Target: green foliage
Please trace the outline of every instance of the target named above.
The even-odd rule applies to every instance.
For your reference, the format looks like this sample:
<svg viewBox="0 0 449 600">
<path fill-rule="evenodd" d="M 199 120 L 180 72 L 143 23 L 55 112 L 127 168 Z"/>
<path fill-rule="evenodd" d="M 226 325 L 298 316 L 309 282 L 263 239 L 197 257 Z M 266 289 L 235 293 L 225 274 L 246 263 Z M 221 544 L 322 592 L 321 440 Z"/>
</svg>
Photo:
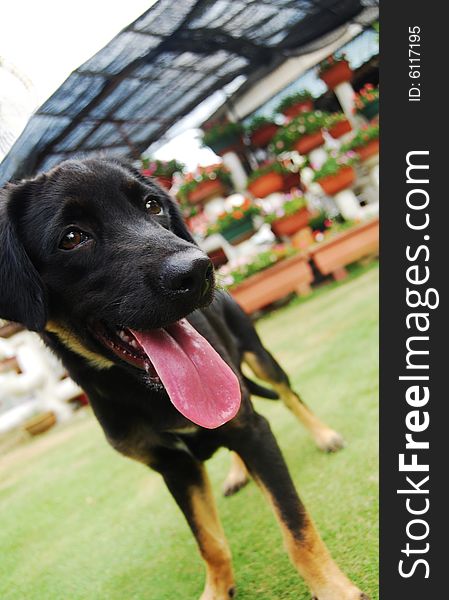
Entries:
<svg viewBox="0 0 449 600">
<path fill-rule="evenodd" d="M 268 117 L 262 116 L 256 116 L 252 118 L 252 119 L 246 127 L 246 130 L 249 135 L 253 134 L 256 131 L 267 125 L 275 124 L 273 119 Z"/>
<path fill-rule="evenodd" d="M 223 165 L 216 165 L 212 167 L 200 168 L 196 174 L 188 174 L 185 179 L 184 183 L 180 187 L 178 191 L 178 196 L 183 200 L 187 200 L 190 193 L 200 184 L 204 181 L 212 181 L 218 179 L 222 182 L 224 186 L 228 188 L 232 187 L 232 181 L 229 173 Z"/>
<path fill-rule="evenodd" d="M 346 115 L 342 112 L 338 112 L 327 115 L 325 122 L 325 126 L 327 130 L 333 127 L 337 124 L 341 122 L 346 121 L 347 119 Z"/>
<path fill-rule="evenodd" d="M 184 171 L 185 165 L 175 159 L 168 161 L 163 161 L 158 159 L 148 158 L 142 158 L 143 174 L 148 176 L 155 177 L 164 177 L 168 178 L 172 177 L 175 172 L 179 172 L 181 173 Z"/>
<path fill-rule="evenodd" d="M 325 212 L 321 211 L 309 220 L 309 227 L 314 231 L 323 231 L 328 228 L 330 222 Z"/>
<path fill-rule="evenodd" d="M 337 55 L 337 54 L 329 56 L 319 63 L 318 70 L 319 74 L 325 73 L 327 71 L 331 68 L 336 64 L 342 62 L 348 62 L 346 55 L 343 53 Z"/>
<path fill-rule="evenodd" d="M 264 218 L 265 221 L 271 224 L 278 219 L 288 216 L 292 215 L 307 207 L 307 203 L 305 197 L 301 196 L 296 196 L 292 197 L 286 197 L 284 203 L 279 207 L 271 211 L 265 211 Z"/>
<path fill-rule="evenodd" d="M 378 100 L 379 98 L 379 88 L 375 88 L 372 84 L 368 83 L 355 95 L 355 107 L 356 111 L 361 111 L 368 105 Z"/>
<path fill-rule="evenodd" d="M 239 138 L 244 133 L 244 128 L 242 124 L 237 122 L 226 122 L 222 123 L 218 123 L 205 130 L 202 139 L 204 145 L 213 146 L 225 139 Z"/>
<path fill-rule="evenodd" d="M 307 90 L 301 90 L 284 97 L 279 104 L 277 108 L 277 112 L 282 112 L 286 109 L 294 105 L 309 100 L 313 99 L 312 93 Z"/>
<path fill-rule="evenodd" d="M 291 246 L 280 246 L 261 252 L 254 256 L 240 260 L 237 264 L 232 266 L 225 265 L 219 269 L 219 277 L 225 285 L 232 288 L 251 276 L 271 266 L 284 259 L 294 255 L 299 251 Z"/>
<path fill-rule="evenodd" d="M 326 125 L 326 120 L 328 117 L 328 113 L 318 110 L 300 114 L 294 118 L 286 125 L 279 130 L 274 137 L 270 145 L 270 149 L 274 152 L 279 153 L 290 150 L 296 141 L 305 135 L 317 132 Z"/>
<path fill-rule="evenodd" d="M 341 147 L 342 152 L 354 151 L 358 148 L 363 147 L 373 140 L 378 139 L 379 135 L 379 123 L 374 124 L 363 127 L 357 131 L 352 139 Z"/>
<path fill-rule="evenodd" d="M 249 184 L 252 182 L 269 173 L 275 172 L 282 175 L 289 173 L 289 170 L 284 167 L 280 162 L 275 161 L 262 166 L 254 171 L 249 175 L 247 183 Z"/>
<path fill-rule="evenodd" d="M 210 226 L 208 230 L 208 234 L 216 233 L 220 233 L 230 227 L 235 223 L 243 221 L 244 219 L 248 219 L 260 213 L 260 208 L 253 202 L 246 198 L 240 206 L 234 206 L 230 209 L 225 211 L 218 216 L 216 223 Z"/>
<path fill-rule="evenodd" d="M 319 181 L 319 180 L 329 176 L 334 175 L 339 172 L 342 168 L 346 167 L 351 166 L 357 161 L 356 157 L 346 154 L 331 154 L 319 169 L 316 170 L 314 174 L 313 181 Z"/>
</svg>

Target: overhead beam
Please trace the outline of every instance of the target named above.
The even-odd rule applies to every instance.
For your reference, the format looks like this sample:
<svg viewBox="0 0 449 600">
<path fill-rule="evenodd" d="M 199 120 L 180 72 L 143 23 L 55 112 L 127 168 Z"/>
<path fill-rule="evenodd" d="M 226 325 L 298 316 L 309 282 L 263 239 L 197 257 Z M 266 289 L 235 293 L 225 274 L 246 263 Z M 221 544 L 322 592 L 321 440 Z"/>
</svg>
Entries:
<svg viewBox="0 0 449 600">
<path fill-rule="evenodd" d="M 290 58 L 269 74 L 261 79 L 254 85 L 247 92 L 240 96 L 236 96 L 232 99 L 233 105 L 233 113 L 236 118 L 243 119 L 268 101 L 274 96 L 296 80 L 303 74 L 322 60 L 359 34 L 363 30 L 360 25 L 352 24 L 344 34 L 337 40 L 323 48 L 314 52 L 298 57 Z"/>
</svg>

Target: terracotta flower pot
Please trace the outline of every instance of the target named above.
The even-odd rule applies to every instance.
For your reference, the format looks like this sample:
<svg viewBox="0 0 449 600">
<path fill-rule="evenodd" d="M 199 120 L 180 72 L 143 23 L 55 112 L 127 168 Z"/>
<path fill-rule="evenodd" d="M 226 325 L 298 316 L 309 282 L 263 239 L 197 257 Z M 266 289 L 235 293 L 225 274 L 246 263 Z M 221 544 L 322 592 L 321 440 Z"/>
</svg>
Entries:
<svg viewBox="0 0 449 600">
<path fill-rule="evenodd" d="M 329 68 L 323 72 L 319 72 L 319 77 L 325 82 L 329 89 L 334 89 L 338 85 L 342 83 L 351 81 L 353 73 L 347 61 L 339 61 Z"/>
<path fill-rule="evenodd" d="M 157 176 L 156 179 L 160 186 L 167 190 L 170 190 L 172 186 L 173 181 L 173 177 L 169 177 Z"/>
<path fill-rule="evenodd" d="M 338 172 L 332 175 L 322 178 L 317 181 L 327 195 L 334 195 L 352 185 L 355 180 L 356 174 L 352 166 L 347 166 L 341 168 Z"/>
<path fill-rule="evenodd" d="M 217 196 L 223 195 L 225 191 L 225 187 L 219 178 L 212 180 L 205 180 L 199 183 L 196 188 L 191 191 L 188 196 L 188 199 L 191 204 L 198 204 L 204 201 Z"/>
<path fill-rule="evenodd" d="M 337 139 L 349 132 L 352 131 L 352 126 L 349 120 L 346 119 L 337 123 L 328 130 L 330 135 L 335 139 Z"/>
<path fill-rule="evenodd" d="M 228 262 L 228 258 L 225 253 L 222 247 L 221 247 L 208 252 L 208 255 L 213 264 L 215 268 L 218 268 Z"/>
<path fill-rule="evenodd" d="M 253 132 L 250 137 L 251 145 L 257 147 L 264 147 L 268 145 L 278 130 L 279 129 L 278 125 L 272 123 L 268 123 L 263 125 L 258 129 Z"/>
<path fill-rule="evenodd" d="M 234 136 L 227 136 L 215 141 L 215 142 L 208 144 L 209 146 L 217 155 L 222 156 L 229 152 L 237 152 L 241 149 L 243 145 L 243 141 L 242 136 Z"/>
<path fill-rule="evenodd" d="M 301 179 L 299 171 L 296 173 L 292 172 L 288 172 L 283 175 L 283 187 L 282 191 L 286 193 L 290 192 L 291 188 L 300 188 Z"/>
<path fill-rule="evenodd" d="M 309 99 L 310 100 L 305 100 L 292 105 L 282 110 L 283 114 L 291 119 L 295 117 L 304 112 L 311 112 L 313 109 L 313 100 Z"/>
<path fill-rule="evenodd" d="M 292 292 L 305 295 L 310 292 L 310 286 L 313 280 L 314 276 L 307 257 L 297 255 L 280 261 L 267 269 L 253 275 L 238 285 L 230 289 L 230 293 L 248 314 L 260 309 L 282 298 Z"/>
<path fill-rule="evenodd" d="M 35 416 L 31 418 L 25 422 L 24 427 L 30 435 L 37 435 L 46 431 L 52 427 L 56 422 L 56 417 L 53 412 L 49 411 Z"/>
<path fill-rule="evenodd" d="M 272 193 L 283 191 L 284 181 L 282 175 L 274 171 L 272 171 L 261 176 L 247 185 L 248 189 L 256 198 L 263 198 Z"/>
<path fill-rule="evenodd" d="M 221 231 L 221 235 L 232 245 L 236 245 L 247 239 L 252 236 L 255 230 L 251 216 L 248 215 L 239 220 L 234 221 L 230 226 L 225 229 Z"/>
<path fill-rule="evenodd" d="M 274 234 L 278 237 L 284 236 L 289 237 L 293 235 L 303 228 L 308 226 L 310 215 L 309 210 L 305 207 L 293 214 L 284 216 L 271 223 L 271 228 Z"/>
<path fill-rule="evenodd" d="M 364 161 L 373 156 L 379 153 L 379 138 L 371 140 L 367 145 L 356 148 L 356 151 L 361 161 Z"/>
<path fill-rule="evenodd" d="M 316 131 L 316 132 L 304 135 L 296 141 L 293 147 L 296 150 L 301 154 L 304 155 L 319 147 L 324 144 L 324 138 L 321 130 Z"/>
<path fill-rule="evenodd" d="M 330 239 L 320 243 L 310 250 L 310 254 L 317 268 L 321 274 L 326 275 L 332 274 L 335 279 L 342 279 L 347 273 L 345 267 L 362 258 L 377 253 L 379 248 L 379 219 L 376 218 L 372 220 L 356 226 L 338 234 Z"/>
</svg>

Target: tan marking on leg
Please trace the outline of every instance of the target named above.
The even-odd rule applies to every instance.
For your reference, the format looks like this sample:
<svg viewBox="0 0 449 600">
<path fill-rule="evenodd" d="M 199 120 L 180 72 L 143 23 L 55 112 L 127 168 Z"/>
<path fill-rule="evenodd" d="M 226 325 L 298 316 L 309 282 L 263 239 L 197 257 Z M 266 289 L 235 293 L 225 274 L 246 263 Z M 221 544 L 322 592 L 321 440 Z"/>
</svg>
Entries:
<svg viewBox="0 0 449 600">
<path fill-rule="evenodd" d="M 247 484 L 251 478 L 243 461 L 237 453 L 231 451 L 231 467 L 222 487 L 224 496 L 229 496 L 234 494 Z"/>
<path fill-rule="evenodd" d="M 48 321 L 44 329 L 49 332 L 54 333 L 65 346 L 77 354 L 87 359 L 92 366 L 100 369 L 104 369 L 112 367 L 115 364 L 101 355 L 94 352 L 86 348 L 75 334 L 63 325 L 52 321 Z"/>
<path fill-rule="evenodd" d="M 344 441 L 341 435 L 321 421 L 307 406 L 293 390 L 286 384 L 273 381 L 265 372 L 256 355 L 252 353 L 244 353 L 244 360 L 255 374 L 259 378 L 270 383 L 270 384 L 277 392 L 287 408 L 291 411 L 309 432 L 312 436 L 317 446 L 322 450 L 329 452 L 335 451 L 345 446 Z"/>
<path fill-rule="evenodd" d="M 203 487 L 192 487 L 190 496 L 193 518 L 198 542 L 201 554 L 206 564 L 206 585 L 200 600 L 228 600 L 234 596 L 234 578 L 231 560 L 231 554 L 218 514 L 206 470 L 203 466 Z"/>
<path fill-rule="evenodd" d="M 264 370 L 263 367 L 259 361 L 257 355 L 253 353 L 249 352 L 245 352 L 243 356 L 243 361 L 247 364 L 257 377 L 272 384 L 272 380 Z"/>
<path fill-rule="evenodd" d="M 326 546 L 320 536 L 310 516 L 305 511 L 302 517 L 304 525 L 300 532 L 292 532 L 284 521 L 280 510 L 269 491 L 260 481 L 256 480 L 272 507 L 279 522 L 288 554 L 293 564 L 309 586 L 313 596 L 320 600 L 369 600 L 342 572 L 332 558 Z"/>
<path fill-rule="evenodd" d="M 321 421 L 300 399 L 297 394 L 290 389 L 286 384 L 273 384 L 274 389 L 278 392 L 282 400 L 286 406 L 297 418 L 311 434 L 316 444 L 321 450 L 329 452 L 336 451 L 344 447 L 344 441 L 341 435 Z"/>
</svg>

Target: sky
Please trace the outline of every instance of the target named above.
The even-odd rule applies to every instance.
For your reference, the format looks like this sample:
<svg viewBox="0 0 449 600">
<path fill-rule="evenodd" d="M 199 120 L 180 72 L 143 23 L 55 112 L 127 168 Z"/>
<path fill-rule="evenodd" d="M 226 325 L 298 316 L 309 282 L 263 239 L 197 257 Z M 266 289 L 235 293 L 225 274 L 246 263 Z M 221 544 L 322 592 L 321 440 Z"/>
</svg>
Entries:
<svg viewBox="0 0 449 600">
<path fill-rule="evenodd" d="M 104 0 L 77 0 L 73 2 L 50 0 L 3 0 L 0 5 L 0 55 L 11 63 L 33 83 L 39 105 L 57 89 L 70 73 L 109 42 L 117 33 L 153 5 L 155 0 L 129 0 L 117 3 Z"/>
<path fill-rule="evenodd" d="M 33 102 L 36 108 L 44 102 L 80 64 L 84 62 L 104 46 L 122 29 L 138 17 L 155 3 L 155 0 L 126 0 L 122 2 L 112 2 L 105 0 L 76 0 L 72 2 L 51 0 L 1 0 L 0 5 L 0 56 L 11 64 L 32 83 Z M 209 164 L 216 162 L 217 158 L 210 150 L 200 147 L 197 131 L 189 129 L 168 145 L 159 149 L 155 154 L 158 158 L 167 159 L 176 157 L 192 168 L 198 163 Z"/>
</svg>

